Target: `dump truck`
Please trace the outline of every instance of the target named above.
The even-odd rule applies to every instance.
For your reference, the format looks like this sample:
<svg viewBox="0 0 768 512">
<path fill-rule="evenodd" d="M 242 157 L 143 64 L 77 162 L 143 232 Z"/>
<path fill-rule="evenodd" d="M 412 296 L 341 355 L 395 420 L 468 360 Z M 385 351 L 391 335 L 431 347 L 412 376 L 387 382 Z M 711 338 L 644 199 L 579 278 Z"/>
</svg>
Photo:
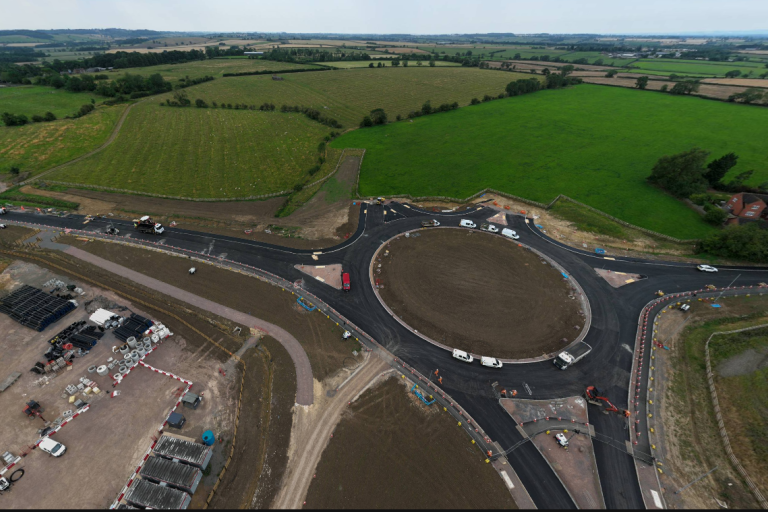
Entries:
<svg viewBox="0 0 768 512">
<path fill-rule="evenodd" d="M 138 231 L 142 233 L 159 235 L 164 233 L 164 227 L 160 223 L 156 223 L 148 216 L 144 216 L 139 219 L 133 219 L 134 228 Z"/>
<path fill-rule="evenodd" d="M 561 352 L 553 361 L 555 365 L 562 370 L 566 370 L 568 367 L 582 359 L 592 350 L 591 346 L 583 342 L 578 343 L 578 344 L 566 351 Z"/>
</svg>

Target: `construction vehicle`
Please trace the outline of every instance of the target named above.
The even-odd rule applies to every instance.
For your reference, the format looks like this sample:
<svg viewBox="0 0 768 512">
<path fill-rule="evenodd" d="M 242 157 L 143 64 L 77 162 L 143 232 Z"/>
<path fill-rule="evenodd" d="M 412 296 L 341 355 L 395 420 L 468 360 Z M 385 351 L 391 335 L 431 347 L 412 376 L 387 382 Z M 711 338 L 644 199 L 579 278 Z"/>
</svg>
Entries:
<svg viewBox="0 0 768 512">
<path fill-rule="evenodd" d="M 39 403 L 31 399 L 26 405 L 22 411 L 25 414 L 31 419 L 38 417 L 45 421 L 41 414 L 44 410 Z"/>
<path fill-rule="evenodd" d="M 578 343 L 578 344 L 566 351 L 561 352 L 553 361 L 555 365 L 562 370 L 566 370 L 568 367 L 582 359 L 592 350 L 591 346 L 583 342 Z"/>
<path fill-rule="evenodd" d="M 5 214 L 7 213 L 7 209 L 4 207 L 0 207 L 0 215 Z"/>
<path fill-rule="evenodd" d="M 440 224 L 437 220 L 431 219 L 432 220 L 422 221 L 422 224 L 421 222 L 422 227 L 435 227 L 440 226 Z"/>
<path fill-rule="evenodd" d="M 119 234 L 119 230 L 112 225 L 111 224 L 106 228 L 105 233 L 111 235 L 117 235 Z"/>
<path fill-rule="evenodd" d="M 630 417 L 630 412 L 627 410 L 620 410 L 605 397 L 602 396 L 598 389 L 594 386 L 587 386 L 585 394 L 588 402 L 594 405 L 604 406 L 603 413 L 607 414 L 610 412 L 614 412 L 618 414 L 621 414 L 625 417 Z"/>
<path fill-rule="evenodd" d="M 384 197 L 378 197 L 376 201 L 377 206 L 378 205 L 382 205 L 384 203 L 385 199 Z"/>
<path fill-rule="evenodd" d="M 345 272 L 346 273 L 342 273 L 342 288 L 344 292 L 350 291 L 351 287 L 350 274 Z"/>
<path fill-rule="evenodd" d="M 156 223 L 148 216 L 144 216 L 139 219 L 134 219 L 133 223 L 136 230 L 142 233 L 160 235 L 164 233 L 164 227 L 160 223 Z"/>
</svg>

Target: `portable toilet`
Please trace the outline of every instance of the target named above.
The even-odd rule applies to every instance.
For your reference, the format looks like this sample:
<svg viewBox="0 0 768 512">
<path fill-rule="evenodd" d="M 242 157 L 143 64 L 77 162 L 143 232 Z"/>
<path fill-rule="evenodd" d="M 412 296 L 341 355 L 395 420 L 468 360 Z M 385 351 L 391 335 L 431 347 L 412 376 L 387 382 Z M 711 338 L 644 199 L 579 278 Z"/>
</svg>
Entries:
<svg viewBox="0 0 768 512">
<path fill-rule="evenodd" d="M 203 443 L 207 446 L 211 446 L 213 445 L 215 441 L 215 437 L 214 433 L 210 430 L 206 430 L 203 434 L 202 437 Z"/>
</svg>

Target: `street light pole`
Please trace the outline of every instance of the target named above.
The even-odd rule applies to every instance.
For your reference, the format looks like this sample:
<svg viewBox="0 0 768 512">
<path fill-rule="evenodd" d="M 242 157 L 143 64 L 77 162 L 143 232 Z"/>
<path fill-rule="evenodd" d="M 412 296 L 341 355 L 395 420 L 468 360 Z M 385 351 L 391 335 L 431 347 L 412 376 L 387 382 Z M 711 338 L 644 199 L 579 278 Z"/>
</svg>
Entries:
<svg viewBox="0 0 768 512">
<path fill-rule="evenodd" d="M 734 280 L 724 289 L 723 289 L 715 300 L 714 303 L 718 303 L 717 302 L 725 291 L 732 286 L 733 283 L 739 278 L 741 274 L 738 274 Z"/>
</svg>

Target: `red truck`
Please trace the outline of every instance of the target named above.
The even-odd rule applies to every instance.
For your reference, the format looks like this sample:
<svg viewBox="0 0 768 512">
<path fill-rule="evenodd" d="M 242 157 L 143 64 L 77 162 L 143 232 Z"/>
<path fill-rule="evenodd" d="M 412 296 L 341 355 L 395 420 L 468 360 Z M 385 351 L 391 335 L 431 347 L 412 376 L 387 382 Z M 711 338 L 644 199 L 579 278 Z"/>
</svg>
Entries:
<svg viewBox="0 0 768 512">
<path fill-rule="evenodd" d="M 344 272 L 343 274 L 342 272 L 342 287 L 343 291 L 350 291 L 350 277 L 349 273 Z"/>
</svg>

